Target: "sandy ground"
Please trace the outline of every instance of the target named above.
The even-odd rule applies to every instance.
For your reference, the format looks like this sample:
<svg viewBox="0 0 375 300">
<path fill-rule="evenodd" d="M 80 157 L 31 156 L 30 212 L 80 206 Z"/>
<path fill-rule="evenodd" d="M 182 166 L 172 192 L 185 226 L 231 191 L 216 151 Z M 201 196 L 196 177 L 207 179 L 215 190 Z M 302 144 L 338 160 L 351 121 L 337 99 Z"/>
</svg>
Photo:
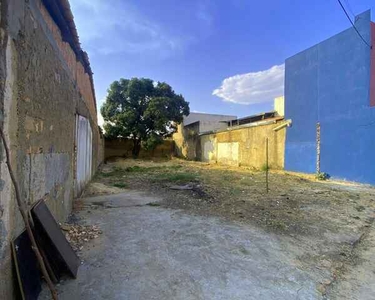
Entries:
<svg viewBox="0 0 375 300">
<path fill-rule="evenodd" d="M 80 269 L 78 279 L 66 281 L 59 286 L 62 299 L 374 299 L 374 262 L 371 254 L 375 241 L 373 227 L 375 207 L 375 191 L 372 187 L 343 182 L 317 181 L 311 176 L 271 171 L 268 194 L 266 190 L 264 172 L 177 160 L 156 162 L 147 161 L 122 160 L 106 165 L 93 181 L 82 198 L 76 202 L 76 216 L 80 222 L 100 225 L 104 234 L 82 250 L 84 262 Z"/>
<path fill-rule="evenodd" d="M 375 244 L 375 227 L 373 223 L 371 228 L 362 238 L 361 243 L 359 243 L 356 250 L 357 256 L 356 262 L 347 266 L 346 272 L 343 273 L 339 280 L 333 283 L 328 292 L 331 300 L 350 299 L 356 300 L 369 299 L 375 299 L 375 260 L 374 256 Z"/>
<path fill-rule="evenodd" d="M 299 268 L 297 254 L 284 249 L 288 240 L 280 239 L 277 235 L 269 234 L 259 229 L 223 221 L 214 217 L 192 216 L 181 211 L 146 205 L 148 203 L 161 200 L 144 193 L 132 191 L 124 194 L 94 197 L 82 200 L 84 207 L 76 216 L 87 223 L 98 225 L 103 231 L 102 236 L 85 247 L 82 256 L 83 262 L 76 280 L 67 280 L 58 286 L 60 300 L 83 299 L 228 299 L 320 299 L 320 293 L 316 290 L 315 279 L 308 271 Z M 45 289 L 41 299 L 48 299 L 48 291 Z"/>
</svg>

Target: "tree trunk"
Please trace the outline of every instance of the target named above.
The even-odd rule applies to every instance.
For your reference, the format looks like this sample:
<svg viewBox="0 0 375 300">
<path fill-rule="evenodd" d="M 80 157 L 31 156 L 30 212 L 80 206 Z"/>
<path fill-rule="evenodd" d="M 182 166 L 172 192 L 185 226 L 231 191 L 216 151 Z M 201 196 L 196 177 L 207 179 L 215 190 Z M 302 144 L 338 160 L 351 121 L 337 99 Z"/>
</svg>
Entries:
<svg viewBox="0 0 375 300">
<path fill-rule="evenodd" d="M 133 146 L 132 153 L 134 159 L 138 158 L 141 148 L 141 140 L 139 139 L 134 138 L 133 141 Z"/>
</svg>

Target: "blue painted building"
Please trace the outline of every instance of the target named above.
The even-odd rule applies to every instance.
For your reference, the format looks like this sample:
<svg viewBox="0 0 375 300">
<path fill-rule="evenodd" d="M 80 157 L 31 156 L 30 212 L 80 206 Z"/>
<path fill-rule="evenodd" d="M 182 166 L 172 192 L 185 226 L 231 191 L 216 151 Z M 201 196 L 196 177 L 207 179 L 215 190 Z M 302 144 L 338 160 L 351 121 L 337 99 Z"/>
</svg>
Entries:
<svg viewBox="0 0 375 300">
<path fill-rule="evenodd" d="M 375 184 L 375 55 L 375 25 L 371 20 L 370 10 L 356 16 L 355 26 L 369 45 L 374 45 L 372 49 L 364 43 L 354 29 L 350 28 L 314 46 L 287 59 L 285 63 L 285 119 L 292 119 L 293 124 L 287 131 L 285 151 L 285 170 L 312 173 L 317 172 L 317 161 L 321 172 L 325 172 L 335 178 L 361 182 Z M 320 143 L 318 138 L 317 125 L 320 126 Z"/>
</svg>

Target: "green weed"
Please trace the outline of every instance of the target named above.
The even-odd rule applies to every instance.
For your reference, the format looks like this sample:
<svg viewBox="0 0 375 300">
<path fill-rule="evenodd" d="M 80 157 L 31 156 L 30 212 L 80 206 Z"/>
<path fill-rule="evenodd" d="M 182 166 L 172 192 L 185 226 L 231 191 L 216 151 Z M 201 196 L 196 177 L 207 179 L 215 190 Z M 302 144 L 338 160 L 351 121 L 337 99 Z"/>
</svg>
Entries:
<svg viewBox="0 0 375 300">
<path fill-rule="evenodd" d="M 195 173 L 185 172 L 181 172 L 179 173 L 166 173 L 160 174 L 156 180 L 161 180 L 171 182 L 181 183 L 185 183 L 195 181 L 198 179 L 198 175 Z"/>
<path fill-rule="evenodd" d="M 127 184 L 123 182 L 116 182 L 112 184 L 114 187 L 121 188 L 127 188 Z"/>
<path fill-rule="evenodd" d="M 176 170 L 182 168 L 182 166 L 180 165 L 175 165 L 173 166 L 154 166 L 150 167 L 134 166 L 128 167 L 124 169 L 127 172 L 150 172 L 168 170 Z"/>
<path fill-rule="evenodd" d="M 325 180 L 329 179 L 330 176 L 326 173 L 324 172 L 317 172 L 315 176 L 316 179 L 319 180 Z"/>
</svg>

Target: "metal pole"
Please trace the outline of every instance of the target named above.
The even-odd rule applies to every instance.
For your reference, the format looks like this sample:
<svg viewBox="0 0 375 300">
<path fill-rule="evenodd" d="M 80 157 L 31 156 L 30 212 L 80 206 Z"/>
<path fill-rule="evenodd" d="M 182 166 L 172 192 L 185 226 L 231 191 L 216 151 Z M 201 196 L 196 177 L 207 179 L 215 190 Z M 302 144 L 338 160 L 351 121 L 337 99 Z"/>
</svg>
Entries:
<svg viewBox="0 0 375 300">
<path fill-rule="evenodd" d="M 268 183 L 268 179 L 269 177 L 268 174 L 269 176 L 268 172 L 269 168 L 268 163 L 268 136 L 266 139 L 266 190 L 267 194 L 269 190 Z"/>
<path fill-rule="evenodd" d="M 320 172 L 320 165 L 321 147 L 321 127 L 319 121 L 316 125 L 316 148 L 317 152 L 316 165 L 316 171 L 318 175 Z"/>
</svg>

